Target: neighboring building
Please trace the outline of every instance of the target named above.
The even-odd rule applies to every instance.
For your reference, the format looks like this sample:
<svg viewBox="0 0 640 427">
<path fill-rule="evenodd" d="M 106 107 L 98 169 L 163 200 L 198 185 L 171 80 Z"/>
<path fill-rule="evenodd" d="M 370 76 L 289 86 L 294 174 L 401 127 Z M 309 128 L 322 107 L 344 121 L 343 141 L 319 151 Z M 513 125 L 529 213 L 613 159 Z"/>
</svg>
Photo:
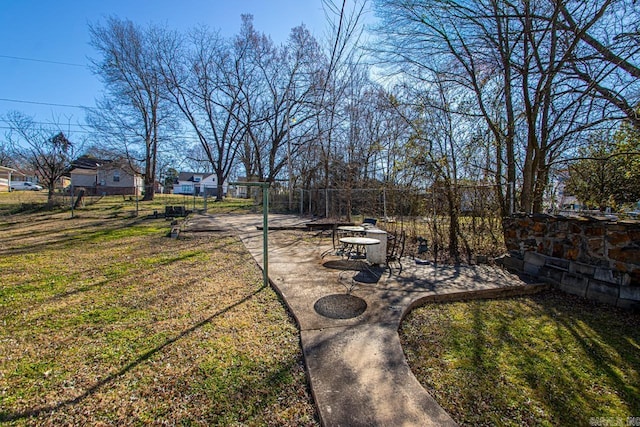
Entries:
<svg viewBox="0 0 640 427">
<path fill-rule="evenodd" d="M 23 175 L 16 170 L 11 168 L 0 166 L 0 191 L 4 191 L 9 192 L 10 190 L 10 182 L 16 180 L 17 175 L 21 176 Z"/>
<path fill-rule="evenodd" d="M 237 198 L 242 198 L 246 199 L 249 198 L 249 186 L 239 184 L 235 186 L 235 190 L 233 196 Z M 248 181 L 246 177 L 239 177 L 236 182 L 243 183 Z"/>
<path fill-rule="evenodd" d="M 569 171 L 567 168 L 562 170 L 556 171 L 550 180 L 549 190 L 545 195 L 544 203 L 550 213 L 551 212 L 556 213 L 565 211 L 575 211 L 582 210 L 584 207 L 576 197 L 566 191 L 566 183 L 569 178 Z"/>
<path fill-rule="evenodd" d="M 16 169 L 0 166 L 0 191 L 9 191 L 9 186 L 11 181 L 16 182 L 28 182 L 42 185 L 34 172 L 22 172 Z M 67 176 L 62 176 L 56 181 L 55 190 L 62 191 L 70 185 L 70 178 Z"/>
<path fill-rule="evenodd" d="M 497 189 L 495 185 L 482 181 L 468 181 L 459 185 L 458 189 L 460 200 L 460 212 L 467 214 L 481 215 L 485 212 L 498 211 L 500 207 L 497 196 Z M 444 206 L 446 201 L 442 200 Z"/>
<path fill-rule="evenodd" d="M 164 194 L 165 192 L 165 188 L 163 184 L 161 182 L 156 180 L 154 183 L 154 193 L 157 194 Z"/>
<path fill-rule="evenodd" d="M 218 193 L 216 174 L 191 172 L 180 172 L 173 186 L 173 194 L 178 194 L 202 196 L 206 194 L 209 197 L 217 197 Z M 227 192 L 227 183 L 223 183 L 223 192 L 222 196 L 226 196 Z"/>
<path fill-rule="evenodd" d="M 35 184 L 40 184 L 39 179 L 35 172 L 22 169 L 15 169 L 12 175 L 11 180 L 15 182 L 29 182 Z"/>
<path fill-rule="evenodd" d="M 56 182 L 55 189 L 58 191 L 63 191 L 71 185 L 71 180 L 70 176 L 61 176 Z"/>
<path fill-rule="evenodd" d="M 144 185 L 142 176 L 136 171 L 131 168 L 127 162 L 123 161 L 98 159 L 86 156 L 82 156 L 73 162 L 70 171 L 71 185 L 74 189 L 83 188 L 87 191 L 89 195 L 141 195 Z"/>
</svg>

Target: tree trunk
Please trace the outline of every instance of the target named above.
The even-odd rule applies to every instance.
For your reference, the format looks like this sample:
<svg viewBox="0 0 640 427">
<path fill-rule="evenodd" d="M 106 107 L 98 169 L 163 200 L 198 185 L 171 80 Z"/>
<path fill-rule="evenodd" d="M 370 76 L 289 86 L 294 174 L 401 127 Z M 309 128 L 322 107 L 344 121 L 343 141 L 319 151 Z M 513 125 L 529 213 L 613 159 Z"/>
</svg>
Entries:
<svg viewBox="0 0 640 427">
<path fill-rule="evenodd" d="M 223 185 L 225 177 L 221 170 L 216 175 L 217 182 L 216 197 L 215 201 L 222 201 L 224 196 L 223 191 Z"/>
<path fill-rule="evenodd" d="M 154 178 L 152 174 L 151 166 L 150 161 L 146 161 L 145 168 L 144 183 L 145 193 L 142 200 L 145 201 L 152 201 L 154 198 Z M 135 190 L 137 191 L 137 187 Z"/>
<path fill-rule="evenodd" d="M 52 183 L 52 181 L 47 182 L 47 192 L 48 190 L 47 199 L 47 204 L 49 207 L 53 206 L 54 195 L 55 187 L 55 179 Z"/>
</svg>

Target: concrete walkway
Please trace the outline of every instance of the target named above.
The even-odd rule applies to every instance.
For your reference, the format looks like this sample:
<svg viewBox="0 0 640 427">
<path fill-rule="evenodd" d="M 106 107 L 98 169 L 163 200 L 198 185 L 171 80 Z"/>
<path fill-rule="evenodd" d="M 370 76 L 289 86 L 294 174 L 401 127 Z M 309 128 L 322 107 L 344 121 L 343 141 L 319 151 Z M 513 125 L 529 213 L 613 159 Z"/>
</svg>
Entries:
<svg viewBox="0 0 640 427">
<path fill-rule="evenodd" d="M 407 259 L 392 268 L 378 271 L 362 283 L 352 281 L 353 277 L 364 280 L 361 272 L 348 270 L 343 261 L 333 255 L 322 259 L 321 254 L 331 247 L 331 239 L 314 237 L 314 233 L 286 230 L 304 224 L 305 220 L 294 216 L 269 215 L 269 237 L 268 270 L 270 281 L 281 295 L 296 319 L 301 332 L 302 347 L 312 391 L 322 424 L 326 426 L 452 426 L 457 424 L 421 386 L 407 365 L 397 332 L 403 316 L 415 306 L 428 301 L 494 297 L 530 293 L 539 290 L 505 271 L 487 266 L 436 266 Z M 263 258 L 262 215 L 195 215 L 186 221 L 183 232 L 214 231 L 235 231 L 260 266 Z M 336 318 L 335 309 L 338 314 L 355 312 L 349 318 Z"/>
</svg>

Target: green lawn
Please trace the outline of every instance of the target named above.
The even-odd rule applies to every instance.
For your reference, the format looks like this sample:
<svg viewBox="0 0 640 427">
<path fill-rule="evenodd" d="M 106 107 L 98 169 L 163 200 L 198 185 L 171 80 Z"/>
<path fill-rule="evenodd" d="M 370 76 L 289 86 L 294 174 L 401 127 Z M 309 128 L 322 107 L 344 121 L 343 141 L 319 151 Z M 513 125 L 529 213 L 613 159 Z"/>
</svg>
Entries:
<svg viewBox="0 0 640 427">
<path fill-rule="evenodd" d="M 69 211 L 41 211 L 42 194 L 0 195 L 0 210 L 5 209 L 0 228 L 0 421 L 10 425 L 144 425 L 150 423 L 192 425 L 318 425 L 304 370 L 298 330 L 274 290 L 263 287 L 261 271 L 238 239 L 221 234 L 180 239 L 168 239 L 169 221 L 147 216 L 168 201 L 162 199 L 138 205 L 140 216 L 134 216 L 135 202 L 114 196 L 92 201 L 71 216 Z M 242 210 L 247 201 L 232 201 L 208 206 L 224 212 Z M 6 214 L 28 205 L 27 213 Z"/>
<path fill-rule="evenodd" d="M 595 425 L 627 425 L 628 417 L 640 417 L 640 314 L 627 312 L 554 291 L 538 295 L 513 299 L 433 304 L 416 309 L 406 318 L 401 329 L 401 339 L 412 370 L 424 386 L 458 423 L 470 426 L 552 426 Z"/>
<path fill-rule="evenodd" d="M 71 216 L 85 214 L 96 211 L 98 215 L 103 215 L 108 213 L 113 216 L 151 215 L 156 212 L 163 214 L 166 206 L 181 206 L 188 210 L 201 212 L 205 210 L 215 213 L 228 212 L 249 212 L 253 206 L 253 200 L 228 198 L 223 201 L 217 202 L 212 198 L 207 198 L 206 203 L 204 198 L 183 195 L 157 194 L 153 201 L 141 202 L 142 198 L 137 198 L 133 196 L 86 196 L 83 200 L 82 207 L 72 212 L 71 208 L 72 200 L 69 196 L 57 193 L 54 197 L 54 202 L 58 210 L 67 212 Z M 47 206 L 47 191 L 38 192 L 28 191 L 15 191 L 11 193 L 0 191 L 0 216 L 39 212 L 48 214 L 52 211 Z"/>
<path fill-rule="evenodd" d="M 72 216 L 68 209 L 45 210 L 46 194 L 0 192 L 0 422 L 9 425 L 144 425 L 150 423 L 190 425 L 319 425 L 304 371 L 298 331 L 275 292 L 262 286 L 261 272 L 238 239 L 224 235 L 203 235 L 175 240 L 167 237 L 170 221 L 150 215 L 181 200 L 161 196 L 147 203 L 120 197 L 92 198 Z M 407 358 L 417 377 L 438 402 L 463 426 L 615 424 L 640 415 L 640 315 L 592 303 L 556 291 L 515 299 L 434 304 L 415 309 L 405 320 L 400 332 Z M 209 212 L 247 212 L 252 206 L 245 200 L 232 200 L 208 205 Z"/>
</svg>

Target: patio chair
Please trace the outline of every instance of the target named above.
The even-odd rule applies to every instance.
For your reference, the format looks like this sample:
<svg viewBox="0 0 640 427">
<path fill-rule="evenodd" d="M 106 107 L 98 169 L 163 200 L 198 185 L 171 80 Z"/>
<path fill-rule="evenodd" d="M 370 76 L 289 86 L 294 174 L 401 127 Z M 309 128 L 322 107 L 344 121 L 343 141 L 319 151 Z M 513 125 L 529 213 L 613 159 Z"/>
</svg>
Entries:
<svg viewBox="0 0 640 427">
<path fill-rule="evenodd" d="M 331 231 L 332 246 L 331 248 L 326 250 L 321 254 L 321 258 L 323 258 L 328 255 L 331 254 L 335 254 L 337 250 L 337 244 L 336 246 L 337 238 L 337 224 L 333 224 Z"/>
<path fill-rule="evenodd" d="M 428 252 L 428 244 L 426 239 L 422 237 L 418 236 L 417 239 L 418 244 L 417 251 L 417 255 L 419 256 L 424 254 Z"/>
<path fill-rule="evenodd" d="M 370 224 L 374 226 L 377 224 L 377 219 L 373 218 L 364 218 L 362 224 Z"/>
<path fill-rule="evenodd" d="M 390 270 L 392 269 L 392 263 L 396 262 L 399 266 L 399 270 L 402 270 L 401 260 L 404 255 L 405 246 L 406 240 L 406 234 L 403 229 L 398 235 L 389 234 L 387 238 L 387 264 Z"/>
<path fill-rule="evenodd" d="M 328 255 L 335 255 L 343 257 L 347 255 L 350 248 L 344 244 L 339 241 L 341 234 L 337 224 L 334 224 L 331 231 L 332 248 L 325 250 L 321 255 L 321 259 Z"/>
</svg>

